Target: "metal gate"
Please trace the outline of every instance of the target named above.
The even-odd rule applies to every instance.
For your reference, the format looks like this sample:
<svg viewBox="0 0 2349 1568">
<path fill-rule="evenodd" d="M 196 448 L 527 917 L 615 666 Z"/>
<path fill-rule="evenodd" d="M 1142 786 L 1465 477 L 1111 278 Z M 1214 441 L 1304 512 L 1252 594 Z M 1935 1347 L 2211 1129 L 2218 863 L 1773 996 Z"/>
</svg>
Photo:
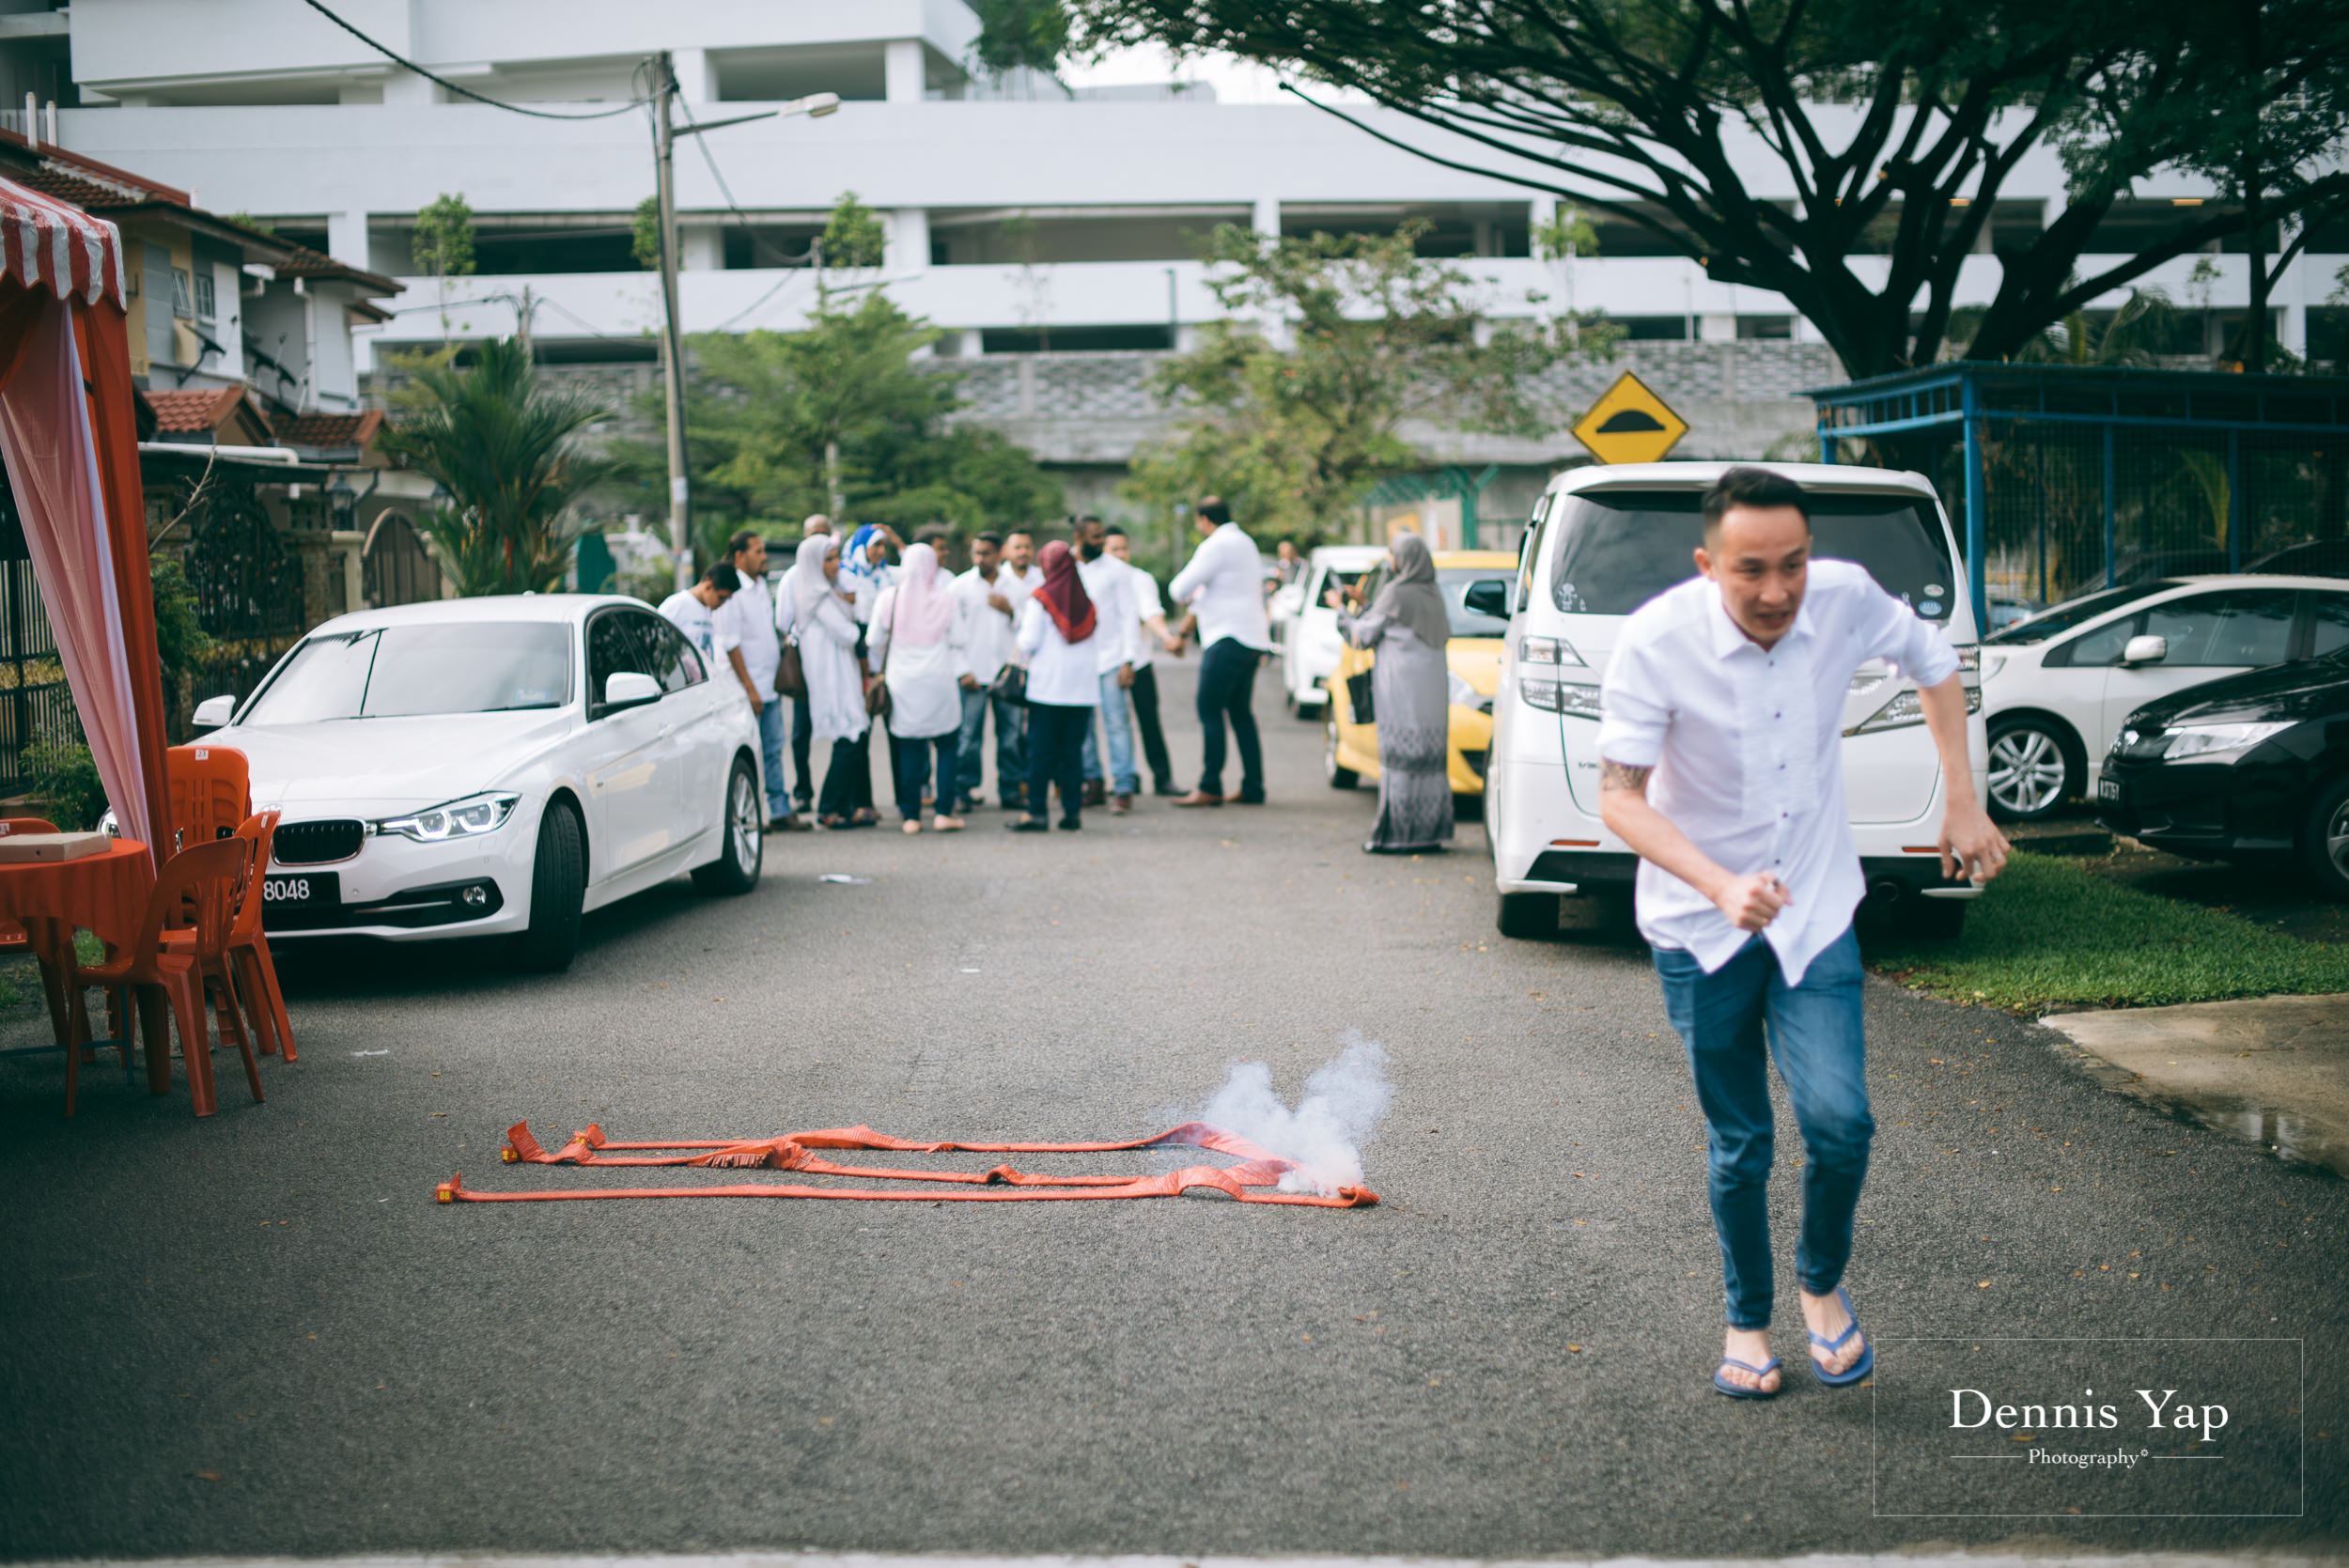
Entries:
<svg viewBox="0 0 2349 1568">
<path fill-rule="evenodd" d="M 30 787 L 33 772 L 26 754 L 33 746 L 70 746 L 80 738 L 78 719 L 30 563 L 20 519 L 5 484 L 0 482 L 0 794 L 16 795 Z"/>
<path fill-rule="evenodd" d="M 381 608 L 439 599 L 442 596 L 442 573 L 405 515 L 394 509 L 380 514 L 369 533 L 363 553 L 363 596 L 367 608 Z"/>
<path fill-rule="evenodd" d="M 286 546 L 255 488 L 235 478 L 216 479 L 201 498 L 186 558 L 186 569 L 200 621 L 215 644 L 194 668 L 194 701 L 229 693 L 241 701 L 306 628 L 301 562 Z"/>
</svg>

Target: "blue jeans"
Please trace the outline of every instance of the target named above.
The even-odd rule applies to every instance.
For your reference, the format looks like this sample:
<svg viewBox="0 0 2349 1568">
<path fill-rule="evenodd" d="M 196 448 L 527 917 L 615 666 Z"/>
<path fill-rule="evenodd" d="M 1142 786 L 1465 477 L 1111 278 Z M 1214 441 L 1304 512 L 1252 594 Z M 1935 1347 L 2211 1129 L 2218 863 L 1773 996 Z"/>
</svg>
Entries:
<svg viewBox="0 0 2349 1568">
<path fill-rule="evenodd" d="M 984 728 L 991 707 L 996 737 L 995 764 L 999 798 L 1007 808 L 1022 800 L 1027 771 L 1025 746 L 1026 712 L 1022 706 L 995 696 L 985 688 L 961 691 L 961 726 L 958 743 L 958 793 L 974 800 L 982 795 Z"/>
<path fill-rule="evenodd" d="M 1098 676 L 1099 712 L 1108 735 L 1111 793 L 1139 794 L 1140 781 L 1134 759 L 1133 734 L 1128 690 L 1118 684 L 1116 671 L 1112 670 Z M 1104 780 L 1094 727 L 1087 725 L 1082 749 L 1083 773 L 1088 782 Z"/>
<path fill-rule="evenodd" d="M 894 789 L 899 811 L 908 822 L 921 817 L 922 791 L 931 779 L 930 753 L 936 752 L 938 785 L 933 812 L 940 815 L 951 815 L 954 802 L 952 796 L 957 767 L 958 732 L 949 731 L 940 736 L 922 737 L 891 737 Z"/>
<path fill-rule="evenodd" d="M 1774 1153 L 1774 1121 L 1767 1085 L 1767 1058 L 1774 1054 L 1804 1143 L 1803 1214 L 1796 1262 L 1800 1288 L 1813 1295 L 1828 1295 L 1840 1284 L 1850 1255 L 1856 1205 L 1864 1181 L 1874 1126 L 1865 1084 L 1860 956 L 1850 928 L 1813 959 L 1797 986 L 1786 986 L 1775 951 L 1757 934 L 1720 970 L 1708 975 L 1688 952 L 1657 948 L 1653 955 L 1671 1022 L 1685 1043 L 1709 1135 L 1709 1193 L 1723 1259 L 1728 1324 L 1739 1329 L 1769 1326 L 1774 1294 L 1766 1191 Z"/>
<path fill-rule="evenodd" d="M 785 750 L 789 729 L 783 698 L 769 694 L 757 715 L 768 816 L 770 820 L 791 815 L 792 802 L 785 769 Z"/>
</svg>

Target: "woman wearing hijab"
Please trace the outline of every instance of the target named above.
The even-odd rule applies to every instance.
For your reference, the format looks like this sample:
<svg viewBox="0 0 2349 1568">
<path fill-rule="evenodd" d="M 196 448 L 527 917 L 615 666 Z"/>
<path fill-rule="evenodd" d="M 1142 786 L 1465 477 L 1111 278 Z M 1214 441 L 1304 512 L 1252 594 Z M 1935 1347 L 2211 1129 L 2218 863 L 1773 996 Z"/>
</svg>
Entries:
<svg viewBox="0 0 2349 1568">
<path fill-rule="evenodd" d="M 834 587 L 840 569 L 840 540 L 827 534 L 802 540 L 786 585 L 790 603 L 788 630 L 797 640 L 808 691 L 806 699 L 814 741 L 830 744 L 832 753 L 817 807 L 819 825 L 829 828 L 848 827 L 856 804 L 851 781 L 859 756 L 858 743 L 868 728 L 862 676 L 856 654 L 859 632 L 847 603 Z"/>
<path fill-rule="evenodd" d="M 1091 729 L 1101 689 L 1095 641 L 1099 618 L 1078 573 L 1076 557 L 1066 542 L 1052 541 L 1038 553 L 1042 581 L 1022 608 L 1016 643 L 1027 663 L 1029 779 L 1027 792 L 1028 815 L 1008 825 L 1012 831 L 1044 831 L 1048 829 L 1049 787 L 1057 781 L 1061 791 L 1064 830 L 1080 830 L 1082 794 L 1082 745 Z"/>
<path fill-rule="evenodd" d="M 1377 650 L 1373 672 L 1373 703 L 1379 754 L 1379 812 L 1364 851 L 1371 853 L 1407 853 L 1442 848 L 1454 837 L 1454 804 L 1448 770 L 1449 727 L 1448 613 L 1436 583 L 1433 559 L 1423 537 L 1405 532 L 1392 540 L 1390 577 L 1366 613 L 1352 614 L 1334 589 L 1326 599 L 1338 613 L 1338 630 L 1353 647 Z"/>
<path fill-rule="evenodd" d="M 919 832 L 924 787 L 929 783 L 931 752 L 935 749 L 939 780 L 934 831 L 958 831 L 964 822 L 947 813 L 957 780 L 958 739 L 961 723 L 961 679 L 970 674 L 966 631 L 949 577 L 939 568 L 935 548 L 925 541 L 905 550 L 896 584 L 880 592 L 868 632 L 868 659 L 882 675 L 891 696 L 889 721 L 896 797 L 907 834 Z"/>
</svg>

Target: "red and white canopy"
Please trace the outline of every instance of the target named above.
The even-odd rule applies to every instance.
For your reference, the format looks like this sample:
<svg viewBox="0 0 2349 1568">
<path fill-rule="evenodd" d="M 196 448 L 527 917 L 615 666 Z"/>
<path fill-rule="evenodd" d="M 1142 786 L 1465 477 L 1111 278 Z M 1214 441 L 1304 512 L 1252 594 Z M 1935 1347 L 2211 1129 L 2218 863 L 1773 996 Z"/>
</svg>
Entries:
<svg viewBox="0 0 2349 1568">
<path fill-rule="evenodd" d="M 118 306 L 126 305 L 122 245 L 117 229 L 111 222 L 0 178 L 0 273 L 29 287 L 45 287 L 64 301 L 78 297 L 86 305 L 105 296 Z"/>
</svg>

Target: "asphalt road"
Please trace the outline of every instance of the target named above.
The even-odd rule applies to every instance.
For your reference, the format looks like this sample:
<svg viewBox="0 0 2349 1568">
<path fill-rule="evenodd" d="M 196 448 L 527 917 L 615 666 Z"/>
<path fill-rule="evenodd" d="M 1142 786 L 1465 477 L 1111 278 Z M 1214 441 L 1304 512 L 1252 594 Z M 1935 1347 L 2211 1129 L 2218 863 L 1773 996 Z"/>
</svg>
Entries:
<svg viewBox="0 0 2349 1568">
<path fill-rule="evenodd" d="M 1696 1114 L 1643 953 L 1606 927 L 1535 945 L 1500 939 L 1477 828 L 1449 856 L 1376 861 L 1358 852 L 1373 800 L 1321 784 L 1316 731 L 1283 718 L 1260 688 L 1272 761 L 1268 808 L 1089 816 L 1083 833 L 1012 838 L 990 812 L 957 838 L 862 832 L 771 839 L 767 881 L 745 900 L 706 901 L 681 881 L 597 918 L 568 976 L 520 979 L 432 948 L 326 955 L 288 967 L 302 1062 L 265 1064 L 266 1107 L 220 1058 L 222 1113 L 206 1123 L 98 1067 L 69 1124 L 54 1057 L 1 1061 L 0 1555 L 20 1558 L 432 1550 L 634 1551 L 802 1546 L 885 1551 L 1723 1556 L 2008 1543 L 2093 1548 L 2337 1545 L 2344 1534 L 2343 1187 L 2100 1089 L 2040 1027 L 1870 984 L 1877 1154 L 1850 1282 L 1878 1336 L 2279 1336 L 2306 1342 L 2305 1482 L 2282 1518 L 1877 1518 L 1874 1389 L 1825 1390 L 1804 1374 L 1791 1296 L 1780 1316 L 1790 1389 L 1771 1405 L 1731 1404 L 1707 1387 L 1721 1311 Z M 584 1185 L 603 1174 L 500 1166 L 494 1153 L 512 1120 L 557 1136 L 596 1119 L 618 1137 L 753 1135 L 861 1122 L 901 1135 L 1069 1140 L 1141 1136 L 1199 1109 L 1237 1061 L 1261 1060 L 1290 1096 L 1351 1029 L 1385 1045 L 1398 1097 L 1363 1157 L 1375 1209 L 1248 1207 L 1219 1199 L 1028 1205 L 737 1202 L 437 1206 L 432 1188 L 458 1168 L 479 1188 Z M 1177 757 L 1198 755 L 1179 673 L 1168 680 Z M 1793 1179 L 1775 1184 L 1786 1293 Z M 1967 1511 L 1999 1513 L 1999 1486 L 1984 1480 Z"/>
</svg>

